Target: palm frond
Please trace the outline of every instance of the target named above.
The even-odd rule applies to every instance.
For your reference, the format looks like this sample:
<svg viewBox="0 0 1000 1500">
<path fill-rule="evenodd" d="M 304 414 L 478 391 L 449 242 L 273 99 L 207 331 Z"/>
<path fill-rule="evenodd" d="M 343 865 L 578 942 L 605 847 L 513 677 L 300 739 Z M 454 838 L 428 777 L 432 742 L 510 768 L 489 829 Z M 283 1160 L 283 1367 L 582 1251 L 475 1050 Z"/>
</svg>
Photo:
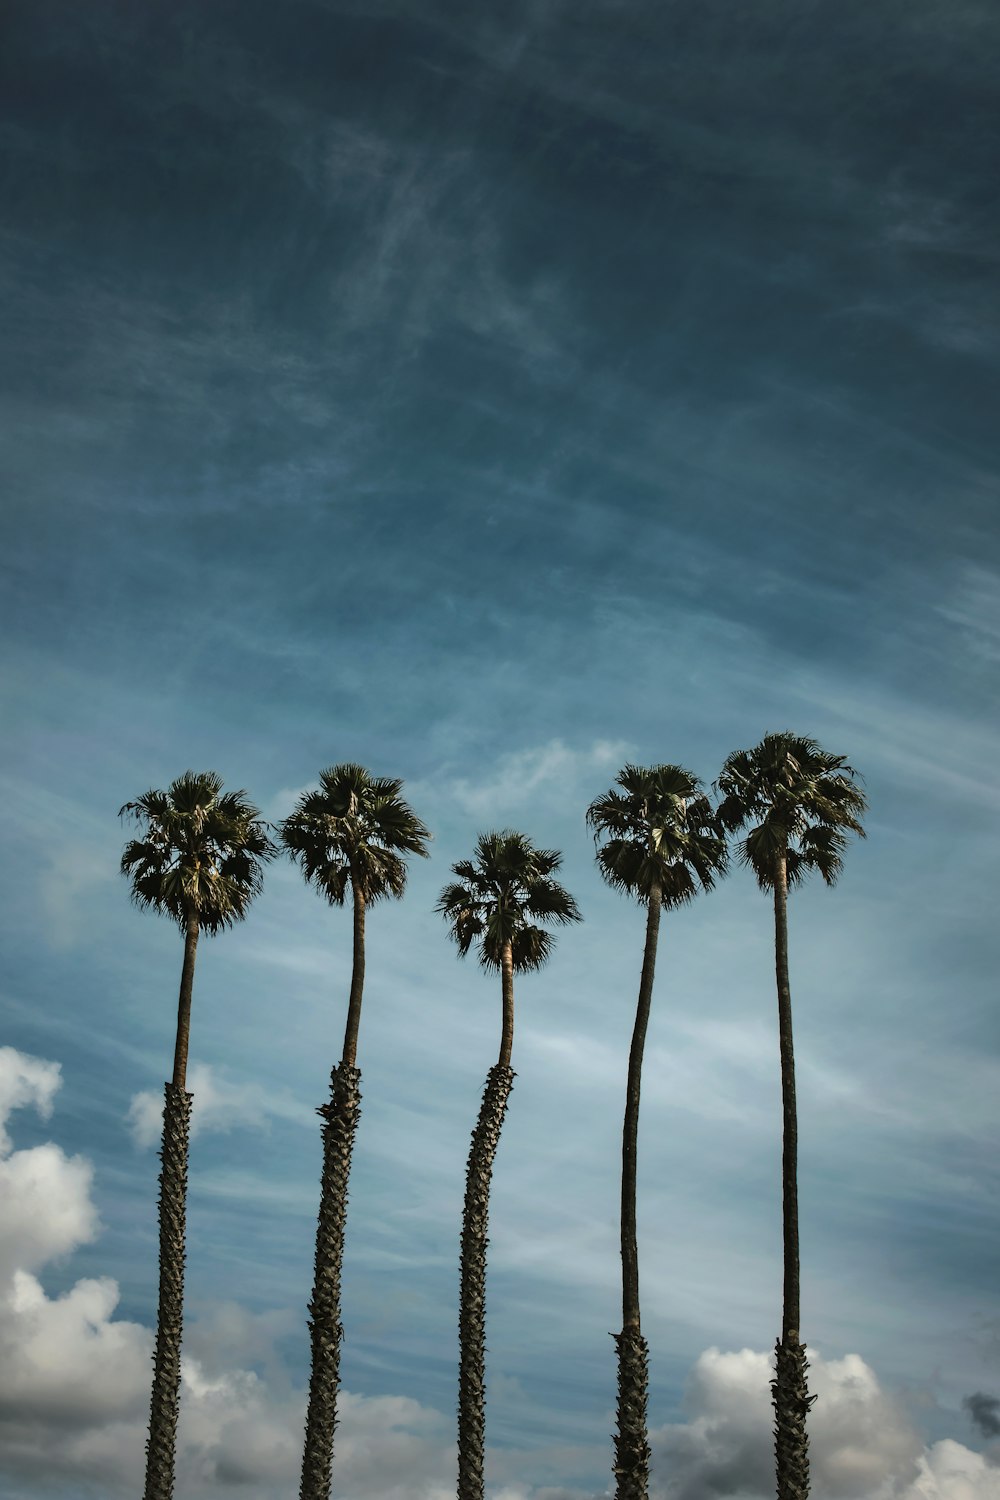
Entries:
<svg viewBox="0 0 1000 1500">
<path fill-rule="evenodd" d="M 263 864 L 276 856 L 278 848 L 268 836 L 266 824 L 243 790 L 222 794 L 223 779 L 216 773 L 186 771 L 165 790 L 151 789 L 133 801 L 124 804 L 119 814 L 141 824 L 142 837 L 128 841 L 121 857 L 121 872 L 131 880 L 131 896 L 136 905 L 168 914 L 184 930 L 193 915 L 202 930 L 211 935 L 243 918 L 252 900 L 262 890 Z"/>
<path fill-rule="evenodd" d="M 724 874 L 729 864 L 724 825 L 704 794 L 700 780 L 684 767 L 665 763 L 648 767 L 625 765 L 615 780 L 620 792 L 613 789 L 591 802 L 586 819 L 594 831 L 598 867 L 604 879 L 614 888 L 647 903 L 657 888 L 663 907 L 677 906 L 691 899 L 698 889 L 711 890 L 716 876 Z"/>
<path fill-rule="evenodd" d="M 369 904 L 389 896 L 400 898 L 406 887 L 406 866 L 402 854 L 415 854 L 428 858 L 426 844 L 432 834 L 399 794 L 404 782 L 396 778 L 373 778 L 364 767 L 354 763 L 342 763 L 320 772 L 320 788 L 301 795 L 293 812 L 278 825 L 278 836 L 287 853 L 299 866 L 307 882 L 312 884 L 334 904 L 342 904 L 349 885 L 358 890 Z"/>
<path fill-rule="evenodd" d="M 813 869 L 832 885 L 841 871 L 847 832 L 865 837 L 861 816 L 868 806 L 865 794 L 856 783 L 860 778 L 844 757 L 825 752 L 815 739 L 786 732 L 766 734 L 756 748 L 734 752 L 725 762 L 715 785 L 721 796 L 718 812 L 719 821 L 730 833 L 748 829 L 739 847 L 740 858 L 752 868 L 762 890 L 773 889 L 778 858 L 784 854 L 788 884 L 797 884 Z"/>
<path fill-rule="evenodd" d="M 444 886 L 435 908 L 449 923 L 451 937 L 464 957 L 478 942 L 480 963 L 489 970 L 500 970 L 505 944 L 510 943 L 515 971 L 540 968 L 552 951 L 553 936 L 528 919 L 532 917 L 563 924 L 582 919 L 574 899 L 551 875 L 562 865 L 562 855 L 556 850 L 536 849 L 526 836 L 513 829 L 486 831 L 477 838 L 474 857 L 454 863 L 451 871 L 459 879 Z"/>
</svg>

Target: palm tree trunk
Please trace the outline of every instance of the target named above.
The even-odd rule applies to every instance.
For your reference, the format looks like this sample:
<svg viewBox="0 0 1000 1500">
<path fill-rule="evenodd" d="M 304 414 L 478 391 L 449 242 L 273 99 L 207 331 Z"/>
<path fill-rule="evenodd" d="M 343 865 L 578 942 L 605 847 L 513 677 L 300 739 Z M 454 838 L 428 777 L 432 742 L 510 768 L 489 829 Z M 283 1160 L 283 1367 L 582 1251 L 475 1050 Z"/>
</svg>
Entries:
<svg viewBox="0 0 1000 1500">
<path fill-rule="evenodd" d="M 299 1500 L 329 1500 L 341 1347 L 343 1332 L 341 1321 L 341 1279 L 351 1158 L 360 1110 L 360 1070 L 343 1061 L 331 1071 L 330 1102 L 317 1110 L 323 1119 L 323 1168 L 315 1253 L 313 1294 L 310 1304 L 311 1371 Z"/>
<path fill-rule="evenodd" d="M 615 1337 L 618 1354 L 618 1401 L 615 1449 L 616 1500 L 647 1500 L 650 1451 L 647 1436 L 648 1347 L 640 1329 L 639 1285 L 636 1216 L 637 1148 L 642 1060 L 651 1004 L 661 906 L 661 888 L 655 884 L 649 894 L 645 947 L 635 1022 L 630 1050 L 622 1150 L 621 1241 L 623 1304 L 623 1331 Z"/>
<path fill-rule="evenodd" d="M 807 1500 L 809 1493 L 809 1470 L 806 1416 L 816 1397 L 807 1394 L 805 1346 L 799 1342 L 800 1302 L 797 1184 L 797 1122 L 791 1004 L 787 944 L 787 864 L 784 852 L 778 857 L 774 884 L 775 948 L 783 1117 L 782 1178 L 783 1224 L 783 1306 L 781 1339 L 775 1343 L 776 1373 L 771 1385 L 775 1416 L 777 1500 Z"/>
<path fill-rule="evenodd" d="M 188 918 L 185 936 L 185 947 L 179 996 L 172 1083 L 175 1088 L 184 1091 L 186 1084 L 186 1070 L 188 1057 L 193 987 L 196 953 L 199 935 L 199 921 L 195 914 Z"/>
<path fill-rule="evenodd" d="M 172 1084 L 166 1084 L 161 1161 L 159 1208 L 159 1288 L 157 1321 L 144 1500 L 171 1500 L 174 1488 L 176 1435 L 179 1407 L 183 1310 L 188 1146 L 192 1095 Z"/>
<path fill-rule="evenodd" d="M 489 1071 L 468 1158 L 461 1244 L 459 1336 L 460 1350 L 458 1425 L 458 1500 L 484 1500 L 485 1329 L 486 1250 L 488 1243 L 489 1197 L 492 1169 L 514 1076 L 509 1066 L 499 1063 Z"/>
<path fill-rule="evenodd" d="M 514 998 L 512 942 L 506 942 L 503 947 L 501 961 L 502 993 L 502 1035 L 498 1066 L 509 1069 L 512 1050 L 514 1023 Z"/>
<path fill-rule="evenodd" d="M 362 1005 L 365 970 L 365 916 L 366 904 L 364 894 L 352 878 L 353 904 L 353 960 L 351 985 L 342 1060 L 342 1066 L 355 1067 Z"/>
<path fill-rule="evenodd" d="M 165 1085 L 159 1204 L 159 1279 L 156 1341 L 151 1399 L 144 1500 L 171 1500 L 173 1492 L 181 1371 L 188 1156 L 192 1095 L 185 1091 L 194 974 L 199 927 L 197 916 L 188 917 L 179 997 L 172 1082 Z"/>
</svg>

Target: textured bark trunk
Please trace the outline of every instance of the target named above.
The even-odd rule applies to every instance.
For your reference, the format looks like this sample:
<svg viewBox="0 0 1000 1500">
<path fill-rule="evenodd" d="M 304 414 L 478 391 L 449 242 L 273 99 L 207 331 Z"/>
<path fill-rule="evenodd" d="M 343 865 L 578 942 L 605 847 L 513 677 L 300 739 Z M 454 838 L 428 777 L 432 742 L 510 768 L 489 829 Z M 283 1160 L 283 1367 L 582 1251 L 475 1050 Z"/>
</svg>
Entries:
<svg viewBox="0 0 1000 1500">
<path fill-rule="evenodd" d="M 618 1379 L 617 1432 L 615 1436 L 615 1460 L 616 1500 L 646 1500 L 651 1452 L 647 1439 L 648 1365 L 648 1344 L 637 1327 L 627 1325 L 621 1334 L 614 1335 L 618 1354 Z"/>
<path fill-rule="evenodd" d="M 615 1437 L 616 1500 L 647 1500 L 650 1451 L 647 1438 L 648 1347 L 641 1334 L 636 1216 L 637 1172 L 637 1147 L 642 1061 L 651 1004 L 661 907 L 661 889 L 654 885 L 649 896 L 644 954 L 636 1016 L 630 1050 L 622 1148 L 621 1237 L 623 1306 L 623 1332 L 615 1337 L 618 1353 L 618 1430 Z"/>
<path fill-rule="evenodd" d="M 166 1084 L 161 1159 L 159 1210 L 159 1289 L 154 1369 L 151 1398 L 144 1500 L 170 1500 L 173 1494 L 181 1370 L 188 1149 L 192 1096 L 172 1084 Z"/>
<path fill-rule="evenodd" d="M 299 1500 L 329 1500 L 343 1329 L 340 1321 L 342 1268 L 351 1157 L 360 1111 L 360 1070 L 342 1061 L 331 1073 L 330 1101 L 316 1111 L 323 1117 L 323 1168 L 315 1253 L 313 1294 L 310 1304 L 311 1371 Z"/>
<path fill-rule="evenodd" d="M 800 1280 L 797 1189 L 797 1122 L 791 1004 L 787 943 L 787 864 L 784 852 L 777 858 L 774 886 L 775 950 L 783 1119 L 782 1172 L 783 1236 L 783 1305 L 781 1338 L 776 1344 L 776 1374 L 771 1386 L 775 1415 L 776 1484 L 778 1500 L 807 1500 L 809 1493 L 809 1470 L 806 1416 L 816 1397 L 807 1394 L 805 1346 L 799 1342 L 800 1306 Z"/>
<path fill-rule="evenodd" d="M 485 1329 L 486 1251 L 488 1243 L 489 1196 L 492 1168 L 514 1076 L 508 1065 L 499 1062 L 488 1074 L 479 1115 L 472 1139 L 468 1160 L 461 1243 L 460 1305 L 459 1330 L 460 1352 L 458 1428 L 458 1500 L 482 1500 L 484 1492 Z"/>
<path fill-rule="evenodd" d="M 184 1091 L 186 1087 L 186 1071 L 188 1056 L 194 973 L 199 931 L 198 917 L 193 915 L 188 918 L 185 936 L 185 947 L 179 996 L 172 1083 L 175 1088 Z"/>
<path fill-rule="evenodd" d="M 354 1068 L 356 1061 L 365 972 L 365 916 L 366 904 L 364 895 L 352 880 L 353 904 L 353 954 L 352 977 L 342 1059 L 342 1066 Z"/>
</svg>

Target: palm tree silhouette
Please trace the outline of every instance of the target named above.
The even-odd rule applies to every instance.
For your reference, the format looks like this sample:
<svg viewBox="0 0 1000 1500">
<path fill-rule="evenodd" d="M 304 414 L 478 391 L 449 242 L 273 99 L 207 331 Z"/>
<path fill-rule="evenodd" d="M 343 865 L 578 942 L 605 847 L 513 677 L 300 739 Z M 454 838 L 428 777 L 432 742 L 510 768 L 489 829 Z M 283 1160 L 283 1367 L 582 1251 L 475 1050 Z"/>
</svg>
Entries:
<svg viewBox="0 0 1000 1500">
<path fill-rule="evenodd" d="M 343 906 L 350 890 L 353 904 L 353 965 L 342 1057 L 331 1073 L 330 1101 L 317 1111 L 322 1116 L 324 1152 L 315 1254 L 313 1295 L 310 1304 L 311 1371 L 300 1488 L 300 1500 L 327 1500 L 330 1490 L 341 1346 L 341 1280 L 351 1155 L 360 1112 L 360 1073 L 356 1061 L 365 971 L 365 918 L 367 907 L 387 896 L 403 897 L 407 875 L 404 854 L 426 856 L 429 831 L 400 796 L 402 780 L 374 777 L 360 764 L 342 763 L 321 772 L 319 790 L 303 794 L 292 814 L 278 826 L 282 844 L 310 883 L 333 905 Z"/>
<path fill-rule="evenodd" d="M 856 773 L 843 758 L 824 751 L 814 739 L 784 733 L 768 733 L 754 749 L 730 754 L 715 785 L 722 797 L 718 817 L 731 833 L 752 825 L 739 846 L 740 859 L 751 867 L 762 890 L 773 892 L 783 1120 L 782 1179 L 783 1223 L 783 1309 L 781 1338 L 776 1342 L 776 1375 L 771 1387 L 775 1411 L 775 1445 L 778 1500 L 806 1500 L 810 1490 L 806 1415 L 816 1397 L 807 1395 L 805 1345 L 800 1342 L 800 1282 L 797 1187 L 797 1122 L 791 1000 L 788 968 L 787 891 L 814 869 L 832 886 L 841 872 L 846 830 L 864 837 L 860 817 L 868 803 L 854 781 Z"/>
<path fill-rule="evenodd" d="M 150 908 L 175 920 L 184 935 L 184 953 L 179 998 L 172 1080 L 165 1087 L 159 1206 L 159 1292 L 144 1500 L 171 1500 L 174 1482 L 183 1312 L 187 1170 L 192 1095 L 185 1091 L 196 952 L 201 932 L 212 935 L 242 919 L 262 885 L 262 864 L 278 853 L 256 808 L 247 801 L 243 791 L 222 794 L 223 780 L 215 773 L 186 772 L 164 790 L 150 790 L 122 807 L 118 815 L 131 818 L 141 826 L 141 836 L 126 843 L 120 869 L 131 881 L 131 897 L 140 908 Z"/>
<path fill-rule="evenodd" d="M 498 1063 L 489 1071 L 468 1159 L 461 1246 L 459 1339 L 460 1351 L 458 1428 L 459 1450 L 458 1500 L 482 1500 L 484 1481 L 485 1294 L 491 1173 L 514 1076 L 510 1066 L 514 1028 L 514 974 L 540 969 L 552 951 L 554 939 L 537 921 L 565 924 L 582 919 L 573 897 L 552 877 L 563 859 L 557 851 L 536 849 L 524 834 L 506 830 L 479 835 L 473 860 L 458 861 L 452 868 L 459 881 L 445 885 L 435 909 L 451 924 L 450 934 L 463 958 L 477 944 L 481 966 L 501 976 L 502 1024 Z"/>
<path fill-rule="evenodd" d="M 608 884 L 637 898 L 647 909 L 645 944 L 635 1022 L 630 1049 L 622 1153 L 621 1228 L 623 1330 L 615 1336 L 618 1353 L 618 1431 L 615 1438 L 616 1500 L 645 1500 L 648 1490 L 649 1450 L 647 1428 L 648 1346 L 641 1332 L 636 1217 L 637 1142 L 643 1052 L 651 1004 L 661 909 L 672 909 L 692 899 L 699 889 L 707 891 L 727 868 L 728 853 L 723 833 L 697 778 L 679 766 L 664 764 L 645 768 L 627 764 L 616 778 L 617 787 L 591 803 L 586 818 L 596 834 L 598 867 Z"/>
</svg>

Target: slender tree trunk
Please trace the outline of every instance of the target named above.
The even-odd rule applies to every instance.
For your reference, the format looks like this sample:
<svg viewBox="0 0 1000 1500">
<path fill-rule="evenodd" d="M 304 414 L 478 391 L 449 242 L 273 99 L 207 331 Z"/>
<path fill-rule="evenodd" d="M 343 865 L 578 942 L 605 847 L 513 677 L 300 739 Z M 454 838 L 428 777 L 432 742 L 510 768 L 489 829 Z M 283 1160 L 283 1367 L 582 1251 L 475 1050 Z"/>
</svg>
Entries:
<svg viewBox="0 0 1000 1500">
<path fill-rule="evenodd" d="M 183 1311 L 188 1153 L 192 1095 L 185 1091 L 195 960 L 199 930 L 197 918 L 191 916 L 187 925 L 178 1010 L 173 1081 L 165 1085 L 159 1204 L 159 1281 L 157 1322 L 144 1495 L 144 1500 L 172 1500 L 175 1474 L 176 1432 L 179 1413 Z"/>
<path fill-rule="evenodd" d="M 341 1282 L 351 1160 L 360 1111 L 360 1072 L 355 1065 L 362 1004 L 365 967 L 365 896 L 352 876 L 353 914 L 353 967 L 342 1062 L 331 1072 L 330 1101 L 316 1111 L 323 1119 L 323 1169 L 315 1251 L 313 1295 L 309 1305 L 311 1369 L 299 1500 L 329 1500 L 343 1331 L 341 1320 Z"/>
<path fill-rule="evenodd" d="M 797 1184 L 797 1122 L 791 1004 L 787 944 L 787 864 L 785 852 L 778 856 L 774 885 L 775 947 L 783 1117 L 782 1180 L 783 1222 L 783 1306 L 781 1339 L 775 1345 L 776 1373 L 771 1385 L 775 1414 L 775 1445 L 778 1500 L 807 1500 L 809 1493 L 809 1470 L 806 1416 L 816 1397 L 807 1394 L 805 1346 L 799 1341 L 800 1303 Z"/>
<path fill-rule="evenodd" d="M 351 1068 L 355 1067 L 362 1005 L 365 970 L 365 916 L 366 904 L 364 894 L 352 880 L 353 902 L 353 954 L 352 977 L 342 1059 L 342 1065 Z"/>
<path fill-rule="evenodd" d="M 196 953 L 199 935 L 199 923 L 196 914 L 188 918 L 185 936 L 185 947 L 179 996 L 172 1083 L 175 1088 L 184 1091 L 186 1086 L 186 1073 L 190 1034 L 190 1024 Z"/>
<path fill-rule="evenodd" d="M 661 906 L 661 889 L 654 885 L 649 896 L 644 957 L 629 1062 L 622 1151 L 621 1238 L 623 1306 L 623 1331 L 615 1337 L 618 1354 L 618 1430 L 615 1437 L 616 1500 L 647 1500 L 650 1451 L 647 1436 L 648 1347 L 640 1329 L 639 1281 L 636 1218 L 637 1148 L 642 1060 L 651 1005 Z"/>
<path fill-rule="evenodd" d="M 313 1295 L 310 1304 L 311 1371 L 299 1500 L 326 1500 L 330 1493 L 342 1333 L 341 1318 L 341 1280 L 351 1158 L 360 1110 L 360 1070 L 344 1061 L 331 1071 L 330 1102 L 317 1110 L 323 1119 L 323 1162 L 320 1205 L 315 1250 Z"/>
<path fill-rule="evenodd" d="M 501 962 L 502 994 L 502 1033 L 498 1067 L 509 1068 L 512 1050 L 514 1023 L 514 997 L 512 944 L 509 942 L 504 945 Z"/>
<path fill-rule="evenodd" d="M 489 1197 L 492 1169 L 514 1076 L 508 1064 L 500 1061 L 488 1074 L 477 1123 L 472 1135 L 468 1160 L 461 1245 L 459 1342 L 460 1353 L 458 1424 L 458 1500 L 484 1500 L 485 1331 L 486 1252 L 488 1243 Z M 505 1023 L 505 1044 L 503 1050 L 509 1059 L 510 1047 Z"/>
</svg>

